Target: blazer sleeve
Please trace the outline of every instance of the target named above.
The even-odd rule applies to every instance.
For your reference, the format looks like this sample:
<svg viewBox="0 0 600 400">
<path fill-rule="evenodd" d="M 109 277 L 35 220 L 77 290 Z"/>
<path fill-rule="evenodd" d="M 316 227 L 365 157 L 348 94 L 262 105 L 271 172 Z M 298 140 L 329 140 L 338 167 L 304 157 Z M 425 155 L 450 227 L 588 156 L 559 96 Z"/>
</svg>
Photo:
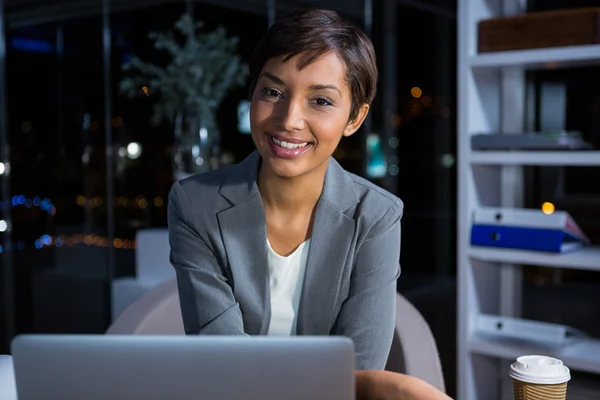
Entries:
<svg viewBox="0 0 600 400">
<path fill-rule="evenodd" d="M 403 209 L 401 201 L 387 211 L 383 218 L 372 228 L 359 249 L 355 261 L 350 283 L 349 295 L 343 304 L 334 325 L 333 334 L 347 336 L 353 339 L 356 352 L 356 370 L 384 370 L 390 351 L 395 328 L 397 279 L 400 275 L 400 252 L 401 230 L 400 222 Z"/>
<path fill-rule="evenodd" d="M 235 298 L 232 290 L 214 254 L 204 239 L 191 221 L 189 204 L 180 182 L 175 182 L 169 195 L 168 212 L 168 228 L 171 251 L 170 260 L 176 272 L 180 303 L 184 327 L 186 334 L 227 335 L 245 335 L 241 310 Z"/>
</svg>

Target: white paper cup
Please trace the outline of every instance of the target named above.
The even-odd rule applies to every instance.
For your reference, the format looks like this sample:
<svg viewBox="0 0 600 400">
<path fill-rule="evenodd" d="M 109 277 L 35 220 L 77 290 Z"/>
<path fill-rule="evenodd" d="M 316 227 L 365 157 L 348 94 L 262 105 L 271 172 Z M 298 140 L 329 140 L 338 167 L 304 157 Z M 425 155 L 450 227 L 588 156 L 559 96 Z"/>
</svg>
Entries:
<svg viewBox="0 0 600 400">
<path fill-rule="evenodd" d="M 511 365 L 509 375 L 513 380 L 514 400 L 566 400 L 567 382 L 571 379 L 569 367 L 568 369 L 561 360 L 551 357 L 535 355 L 521 356 Z"/>
</svg>

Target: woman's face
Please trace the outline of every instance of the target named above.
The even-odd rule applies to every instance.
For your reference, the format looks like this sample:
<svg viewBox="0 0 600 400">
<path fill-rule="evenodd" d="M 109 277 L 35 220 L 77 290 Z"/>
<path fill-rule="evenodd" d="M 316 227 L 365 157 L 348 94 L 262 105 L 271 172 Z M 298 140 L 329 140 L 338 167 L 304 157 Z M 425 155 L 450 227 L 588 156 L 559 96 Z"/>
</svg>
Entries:
<svg viewBox="0 0 600 400">
<path fill-rule="evenodd" d="M 298 69 L 298 60 L 302 55 L 296 56 L 285 63 L 278 59 L 270 59 L 265 63 L 253 94 L 250 113 L 251 128 L 253 140 L 262 157 L 262 168 L 268 168 L 268 172 L 284 178 L 292 178 L 308 174 L 314 171 L 324 171 L 327 167 L 329 159 L 343 136 L 350 136 L 360 127 L 369 109 L 368 105 L 363 106 L 354 121 L 349 121 L 352 102 L 350 89 L 346 81 L 346 70 L 344 62 L 332 51 L 302 69 Z"/>
</svg>

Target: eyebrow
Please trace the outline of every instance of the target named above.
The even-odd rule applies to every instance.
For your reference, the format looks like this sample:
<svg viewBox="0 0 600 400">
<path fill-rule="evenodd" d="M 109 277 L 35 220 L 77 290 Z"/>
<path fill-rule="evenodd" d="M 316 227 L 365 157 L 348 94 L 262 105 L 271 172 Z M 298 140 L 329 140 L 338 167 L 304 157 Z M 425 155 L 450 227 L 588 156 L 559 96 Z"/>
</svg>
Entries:
<svg viewBox="0 0 600 400">
<path fill-rule="evenodd" d="M 334 85 L 329 85 L 319 84 L 317 85 L 312 85 L 308 88 L 312 91 L 325 90 L 334 90 L 338 92 L 341 97 L 342 95 L 342 93 L 338 87 Z"/>
<path fill-rule="evenodd" d="M 336 86 L 331 84 L 317 84 L 309 86 L 310 91 L 327 90 L 333 90 L 338 92 L 341 97 L 343 92 Z M 263 72 L 259 77 L 264 77 L 272 81 L 277 84 L 281 85 L 285 85 L 285 82 L 276 76 L 268 72 Z"/>
<path fill-rule="evenodd" d="M 277 84 L 284 85 L 285 85 L 284 81 L 272 74 L 267 72 L 263 72 L 260 76 L 261 77 L 265 77 Z"/>
</svg>

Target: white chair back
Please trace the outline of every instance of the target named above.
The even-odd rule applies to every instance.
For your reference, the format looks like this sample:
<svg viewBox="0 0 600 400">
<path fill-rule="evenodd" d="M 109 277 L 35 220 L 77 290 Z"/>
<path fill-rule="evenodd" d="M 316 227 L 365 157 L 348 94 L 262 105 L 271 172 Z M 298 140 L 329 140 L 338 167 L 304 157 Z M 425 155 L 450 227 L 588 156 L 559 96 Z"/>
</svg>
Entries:
<svg viewBox="0 0 600 400">
<path fill-rule="evenodd" d="M 0 355 L 0 399 L 5 400 L 17 400 L 17 396 L 16 387 L 13 364 L 12 357 L 7 355 Z"/>
<path fill-rule="evenodd" d="M 136 232 L 136 277 L 142 281 L 146 280 L 159 281 L 169 279 L 175 275 L 174 270 L 169 261 L 170 249 L 168 231 L 166 228 L 156 228 L 152 229 L 143 229 Z"/>
</svg>

